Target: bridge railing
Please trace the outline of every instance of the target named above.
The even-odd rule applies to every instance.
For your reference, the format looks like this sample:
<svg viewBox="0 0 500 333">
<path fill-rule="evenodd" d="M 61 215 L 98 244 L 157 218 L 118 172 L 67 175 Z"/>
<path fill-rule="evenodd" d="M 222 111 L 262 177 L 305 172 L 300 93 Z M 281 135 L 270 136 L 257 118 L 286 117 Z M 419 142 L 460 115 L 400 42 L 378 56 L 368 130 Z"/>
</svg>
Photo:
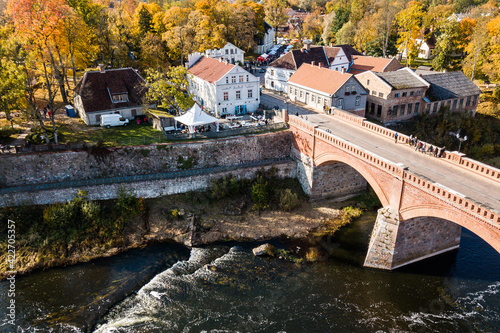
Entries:
<svg viewBox="0 0 500 333">
<path fill-rule="evenodd" d="M 75 188 L 87 186 L 138 182 L 143 181 L 149 181 L 194 176 L 231 171 L 246 168 L 272 165 L 291 161 L 291 157 L 284 157 L 282 158 L 268 159 L 255 161 L 251 161 L 232 165 L 175 171 L 161 173 L 136 175 L 83 180 L 79 180 L 54 183 L 37 184 L 0 188 L 0 194 L 5 194 L 23 192 L 29 192 L 67 188 Z"/>
<path fill-rule="evenodd" d="M 445 151 L 442 156 L 442 159 L 452 164 L 497 182 L 500 182 L 500 169 L 496 168 L 474 160 L 467 157 L 463 154 L 456 152 Z M 367 130 L 380 136 L 393 140 L 396 131 L 388 129 L 382 126 L 370 122 L 365 118 L 350 113 L 336 108 L 332 116 Z M 409 144 L 409 136 L 398 132 L 398 142 Z M 432 144 L 426 143 L 428 147 Z"/>
</svg>

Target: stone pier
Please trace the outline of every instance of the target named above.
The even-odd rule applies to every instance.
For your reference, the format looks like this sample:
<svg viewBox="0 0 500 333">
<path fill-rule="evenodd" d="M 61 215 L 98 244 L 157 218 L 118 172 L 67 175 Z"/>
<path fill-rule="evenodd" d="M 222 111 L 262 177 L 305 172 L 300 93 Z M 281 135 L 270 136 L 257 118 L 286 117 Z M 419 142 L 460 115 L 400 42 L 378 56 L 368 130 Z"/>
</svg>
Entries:
<svg viewBox="0 0 500 333">
<path fill-rule="evenodd" d="M 454 223 L 440 218 L 432 217 L 418 217 L 407 220 L 400 219 L 394 210 L 389 207 L 379 209 L 377 219 L 371 237 L 368 252 L 365 261 L 364 266 L 368 267 L 391 270 L 437 255 L 456 249 L 458 249 L 460 243 L 461 227 Z"/>
</svg>

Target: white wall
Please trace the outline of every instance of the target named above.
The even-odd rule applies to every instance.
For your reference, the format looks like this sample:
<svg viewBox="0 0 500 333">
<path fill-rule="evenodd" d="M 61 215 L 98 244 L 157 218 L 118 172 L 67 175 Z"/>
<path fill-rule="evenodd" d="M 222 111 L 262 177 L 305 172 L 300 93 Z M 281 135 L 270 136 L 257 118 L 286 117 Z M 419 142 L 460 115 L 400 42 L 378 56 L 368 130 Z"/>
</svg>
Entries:
<svg viewBox="0 0 500 333">
<path fill-rule="evenodd" d="M 274 67 L 267 67 L 265 75 L 265 88 L 267 89 L 286 92 L 288 85 L 288 80 L 295 71 L 296 70 L 292 70 Z"/>
</svg>

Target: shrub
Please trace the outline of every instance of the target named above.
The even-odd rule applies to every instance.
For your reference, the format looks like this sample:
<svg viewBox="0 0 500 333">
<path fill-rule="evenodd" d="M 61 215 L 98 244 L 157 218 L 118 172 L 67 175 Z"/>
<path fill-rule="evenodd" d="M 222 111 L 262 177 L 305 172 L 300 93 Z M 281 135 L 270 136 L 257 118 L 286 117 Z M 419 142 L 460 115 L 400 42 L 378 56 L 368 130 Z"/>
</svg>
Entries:
<svg viewBox="0 0 500 333">
<path fill-rule="evenodd" d="M 289 189 L 285 189 L 285 190 L 281 192 L 280 200 L 279 205 L 282 210 L 286 211 L 290 211 L 300 206 L 300 201 L 297 194 L 293 192 Z"/>
<path fill-rule="evenodd" d="M 253 209 L 258 210 L 263 210 L 269 208 L 269 197 L 268 184 L 266 180 L 262 177 L 258 176 L 255 183 L 251 186 L 251 197 L 254 203 Z"/>
</svg>

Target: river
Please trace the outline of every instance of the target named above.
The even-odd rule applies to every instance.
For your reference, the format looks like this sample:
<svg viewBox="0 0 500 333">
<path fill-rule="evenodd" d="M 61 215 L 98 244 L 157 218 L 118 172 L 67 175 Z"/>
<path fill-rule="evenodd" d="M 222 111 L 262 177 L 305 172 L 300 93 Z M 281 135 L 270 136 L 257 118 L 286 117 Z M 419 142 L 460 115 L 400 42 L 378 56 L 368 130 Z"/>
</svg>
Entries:
<svg viewBox="0 0 500 333">
<path fill-rule="evenodd" d="M 47 270 L 16 279 L 16 322 L 21 331 L 86 332 L 374 332 L 500 332 L 500 255 L 482 240 L 467 230 L 463 230 L 460 250 L 392 272 L 362 268 L 363 261 L 374 218 L 374 214 L 368 214 L 353 224 L 341 230 L 337 236 L 323 245 L 331 252 L 328 260 L 314 263 L 298 264 L 283 260 L 254 257 L 251 249 L 259 243 L 227 243 L 192 249 L 173 244 L 159 244 L 74 266 Z M 3 312 L 8 303 L 6 281 L 0 284 L 0 304 Z M 2 316 L 0 329 L 8 332 L 11 327 Z M 99 322 L 91 330 L 88 326 L 95 321 Z M 277 246 L 283 245 L 277 240 L 273 242 Z"/>
</svg>

